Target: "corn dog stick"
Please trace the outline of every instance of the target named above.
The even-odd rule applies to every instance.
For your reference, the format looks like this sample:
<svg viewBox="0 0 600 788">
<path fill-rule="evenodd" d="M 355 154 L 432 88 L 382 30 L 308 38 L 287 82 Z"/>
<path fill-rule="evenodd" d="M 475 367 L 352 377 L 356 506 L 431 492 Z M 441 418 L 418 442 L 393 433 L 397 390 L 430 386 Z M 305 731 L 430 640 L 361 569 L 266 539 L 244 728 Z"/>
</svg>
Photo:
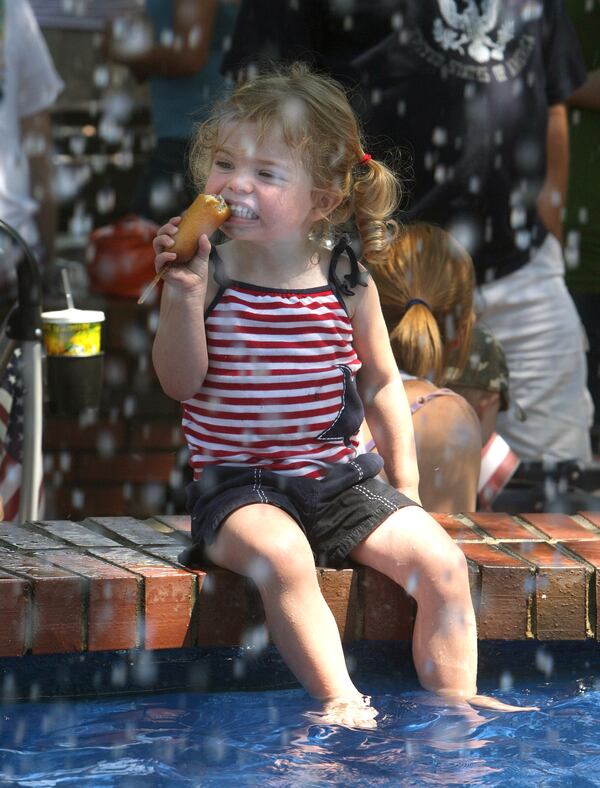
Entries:
<svg viewBox="0 0 600 788">
<path fill-rule="evenodd" d="M 167 265 L 177 264 L 181 265 L 187 262 L 196 251 L 199 235 L 203 233 L 210 236 L 230 215 L 230 209 L 222 197 L 209 194 L 200 194 L 185 212 L 178 227 L 178 231 L 174 238 L 175 244 L 167 250 L 177 255 L 175 262 Z M 163 276 L 166 269 L 166 265 L 154 278 L 144 290 L 140 296 L 137 303 L 142 304 Z"/>
<path fill-rule="evenodd" d="M 163 277 L 164 272 L 164 268 L 159 271 L 151 281 L 145 288 L 138 299 L 137 304 L 143 304 L 152 291 L 158 283 Z"/>
</svg>

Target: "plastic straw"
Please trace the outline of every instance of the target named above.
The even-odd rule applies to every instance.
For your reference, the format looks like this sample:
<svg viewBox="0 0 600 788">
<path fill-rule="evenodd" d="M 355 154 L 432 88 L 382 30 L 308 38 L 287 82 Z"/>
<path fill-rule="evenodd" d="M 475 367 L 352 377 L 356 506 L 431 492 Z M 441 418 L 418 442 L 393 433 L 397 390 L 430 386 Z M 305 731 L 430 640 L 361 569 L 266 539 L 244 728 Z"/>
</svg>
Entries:
<svg viewBox="0 0 600 788">
<path fill-rule="evenodd" d="M 74 304 L 67 270 L 64 266 L 61 270 L 61 274 L 67 305 L 69 309 L 74 309 Z"/>
</svg>

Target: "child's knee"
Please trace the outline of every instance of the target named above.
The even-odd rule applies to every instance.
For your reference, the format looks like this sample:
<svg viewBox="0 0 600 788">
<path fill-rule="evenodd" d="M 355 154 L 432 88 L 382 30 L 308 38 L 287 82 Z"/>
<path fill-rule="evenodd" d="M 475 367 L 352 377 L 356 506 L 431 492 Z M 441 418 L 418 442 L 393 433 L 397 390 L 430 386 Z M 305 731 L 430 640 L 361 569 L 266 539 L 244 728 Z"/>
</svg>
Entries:
<svg viewBox="0 0 600 788">
<path fill-rule="evenodd" d="M 259 588 L 275 585 L 288 585 L 299 581 L 303 582 L 310 578 L 315 577 L 315 565 L 312 551 L 304 534 L 298 526 L 297 529 L 286 529 L 270 539 L 264 545 L 260 555 L 255 558 L 254 565 L 250 568 L 249 575 Z"/>
</svg>

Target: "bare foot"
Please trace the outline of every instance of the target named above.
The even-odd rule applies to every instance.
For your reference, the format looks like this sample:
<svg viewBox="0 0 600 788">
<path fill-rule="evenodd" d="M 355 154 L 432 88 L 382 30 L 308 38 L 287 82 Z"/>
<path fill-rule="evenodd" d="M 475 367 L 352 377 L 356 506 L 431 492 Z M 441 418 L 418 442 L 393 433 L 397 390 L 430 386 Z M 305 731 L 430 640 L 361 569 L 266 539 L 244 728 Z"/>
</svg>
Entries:
<svg viewBox="0 0 600 788">
<path fill-rule="evenodd" d="M 503 712 L 524 712 L 539 711 L 539 706 L 516 706 L 505 703 L 492 697 L 481 695 L 476 695 L 468 700 L 468 702 L 471 706 Z"/>
<path fill-rule="evenodd" d="M 376 717 L 379 711 L 370 705 L 370 698 L 366 696 L 336 698 L 324 701 L 322 711 L 311 713 L 311 716 L 318 717 L 318 722 L 322 724 L 333 724 L 347 727 L 365 729 L 373 729 L 377 727 Z"/>
</svg>

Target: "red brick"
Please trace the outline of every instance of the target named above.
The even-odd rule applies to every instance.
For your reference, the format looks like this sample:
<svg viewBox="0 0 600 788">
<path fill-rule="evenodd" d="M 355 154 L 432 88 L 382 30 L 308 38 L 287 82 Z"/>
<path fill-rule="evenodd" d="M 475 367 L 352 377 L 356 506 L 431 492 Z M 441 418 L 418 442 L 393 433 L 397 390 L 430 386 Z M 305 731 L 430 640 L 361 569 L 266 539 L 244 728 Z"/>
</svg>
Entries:
<svg viewBox="0 0 600 788">
<path fill-rule="evenodd" d="M 552 539 L 563 541 L 584 539 L 589 540 L 600 539 L 600 534 L 594 529 L 589 529 L 583 526 L 568 515 L 556 513 L 528 513 L 519 516 L 526 520 L 547 536 Z"/>
<path fill-rule="evenodd" d="M 363 603 L 364 619 L 364 638 L 368 640 L 409 640 L 412 636 L 415 613 L 415 604 L 413 599 L 397 584 L 386 576 L 368 567 L 360 568 L 360 591 Z"/>
<path fill-rule="evenodd" d="M 52 553 L 49 557 L 52 564 L 69 570 L 82 576 L 88 584 L 87 633 L 87 650 L 92 651 L 127 649 L 140 646 L 141 612 L 141 583 L 138 576 L 102 560 L 67 549 L 58 553 Z"/>
<path fill-rule="evenodd" d="M 476 608 L 479 639 L 519 640 L 531 636 L 529 621 L 534 583 L 533 573 L 530 567 L 525 563 L 494 546 L 485 544 L 462 543 L 460 546 L 469 561 L 476 562 L 479 574 L 479 585 Z"/>
<path fill-rule="evenodd" d="M 31 587 L 29 582 L 22 578 L 0 571 L 0 620 L 2 624 L 0 628 L 0 657 L 22 656 L 30 647 L 31 633 L 29 627 L 31 619 Z"/>
<path fill-rule="evenodd" d="M 595 571 L 590 586 L 590 596 L 588 599 L 588 615 L 589 625 L 596 638 L 600 641 L 600 541 L 588 542 L 590 541 L 564 542 L 563 546 L 568 549 L 578 557 L 585 561 L 593 567 Z"/>
<path fill-rule="evenodd" d="M 31 582 L 32 588 L 32 625 L 31 648 L 34 654 L 69 652 L 81 651 L 83 647 L 83 612 L 84 584 L 81 578 L 36 557 L 0 549 L 0 567 Z"/>
<path fill-rule="evenodd" d="M 174 648 L 193 645 L 193 633 L 191 628 L 193 604 L 196 596 L 196 578 L 194 574 L 184 570 L 175 568 L 158 559 L 127 548 L 104 548 L 89 550 L 93 555 L 137 574 L 143 578 L 144 592 L 143 602 L 144 626 L 143 646 L 148 649 Z"/>
<path fill-rule="evenodd" d="M 249 581 L 240 575 L 218 568 L 211 568 L 205 571 L 195 570 L 199 580 L 199 593 L 196 606 L 197 618 L 197 641 L 199 646 L 223 646 L 238 645 L 243 642 L 244 634 L 248 626 L 247 595 Z"/>
<path fill-rule="evenodd" d="M 472 529 L 469 525 L 464 523 L 448 514 L 432 513 L 432 516 L 455 541 L 475 541 L 479 542 L 483 541 L 483 537 Z"/>
<path fill-rule="evenodd" d="M 133 546 L 157 545 L 172 546 L 176 544 L 182 545 L 182 539 L 177 532 L 170 531 L 158 521 L 151 520 L 144 522 L 131 517 L 91 517 L 86 519 L 85 524 L 90 530 L 95 530 L 113 540 Z M 156 527 L 151 527 L 154 522 Z"/>
<path fill-rule="evenodd" d="M 76 418 L 58 417 L 49 416 L 44 422 L 43 445 L 44 453 L 62 450 L 70 452 L 76 452 L 81 450 L 96 451 L 108 450 L 111 446 L 116 450 L 125 448 L 126 440 L 126 425 L 122 422 L 113 423 L 107 419 L 102 419 L 87 425 Z"/>
<path fill-rule="evenodd" d="M 586 511 L 582 511 L 578 513 L 598 528 L 600 529 L 600 512 Z"/>
<path fill-rule="evenodd" d="M 358 588 L 358 574 L 351 569 L 336 570 L 324 568 L 317 568 L 317 575 L 321 591 L 335 619 L 341 638 L 344 642 L 351 642 L 361 638 L 362 630 L 362 616 L 359 609 Z"/>
<path fill-rule="evenodd" d="M 71 468 L 61 469 L 59 463 L 55 460 L 53 470 L 60 471 L 64 482 L 68 484 L 105 483 L 113 483 L 117 480 L 134 484 L 153 482 L 168 482 L 172 471 L 176 464 L 175 454 L 168 452 L 144 453 L 118 453 L 108 458 L 103 458 L 94 453 L 80 453 L 76 455 L 76 462 L 71 464 Z"/>
<path fill-rule="evenodd" d="M 45 481 L 46 503 L 45 509 L 48 519 L 59 520 L 67 518 L 82 519 L 88 514 L 107 515 L 123 515 L 131 513 L 133 508 L 130 498 L 126 496 L 123 482 L 111 485 L 91 485 L 71 487 L 64 487 L 62 480 L 60 489 L 53 488 L 53 480 L 47 476 Z M 74 497 L 75 489 L 84 494 L 81 505 L 74 503 Z M 135 496 L 135 487 L 133 491 Z"/>
<path fill-rule="evenodd" d="M 587 612 L 586 603 L 587 571 L 585 566 L 561 552 L 554 546 L 543 543 L 511 543 L 510 549 L 536 567 L 536 583 L 534 601 L 532 627 L 535 636 L 541 640 L 571 640 L 584 639 L 587 634 Z"/>
<path fill-rule="evenodd" d="M 542 537 L 518 523 L 508 514 L 492 512 L 469 513 L 469 519 L 493 538 L 502 541 L 516 540 L 521 541 L 531 540 L 536 541 L 543 541 Z"/>
<path fill-rule="evenodd" d="M 174 424 L 173 419 L 157 419 L 141 424 L 137 424 L 133 425 L 133 433 L 131 441 L 131 447 L 134 451 L 138 450 L 155 449 L 166 450 L 177 449 L 185 446 L 185 442 L 180 424 Z"/>
</svg>

